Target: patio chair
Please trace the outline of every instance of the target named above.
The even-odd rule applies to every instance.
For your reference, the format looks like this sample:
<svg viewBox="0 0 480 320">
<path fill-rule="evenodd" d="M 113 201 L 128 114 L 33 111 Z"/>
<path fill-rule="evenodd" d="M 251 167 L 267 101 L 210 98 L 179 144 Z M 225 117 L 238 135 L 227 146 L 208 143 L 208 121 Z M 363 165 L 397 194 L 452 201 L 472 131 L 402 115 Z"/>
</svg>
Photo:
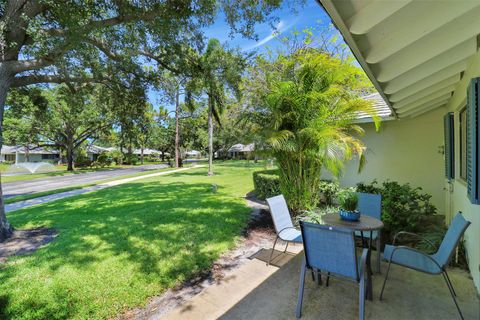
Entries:
<svg viewBox="0 0 480 320">
<path fill-rule="evenodd" d="M 382 198 L 380 194 L 361 193 L 357 193 L 358 197 L 358 204 L 357 208 L 363 215 L 367 215 L 381 220 L 382 202 Z M 381 252 L 381 236 L 380 232 L 376 231 L 363 231 L 365 232 L 357 231 L 355 232 L 355 236 L 362 237 L 376 241 L 377 261 L 376 268 L 376 272 L 380 274 Z"/>
<path fill-rule="evenodd" d="M 271 252 L 267 263 L 267 267 L 270 264 L 277 241 L 280 239 L 286 242 L 286 246 L 284 252 L 285 253 L 288 247 L 288 243 L 302 243 L 302 239 L 300 231 L 296 229 L 293 225 L 291 218 L 285 199 L 283 195 L 279 195 L 274 197 L 268 198 L 267 201 L 271 214 L 275 229 L 277 235 Z"/>
<path fill-rule="evenodd" d="M 370 276 L 366 269 L 366 264 L 368 249 L 364 248 L 359 262 L 357 259 L 354 235 L 353 231 L 334 227 L 310 223 L 301 221 L 300 223 L 304 248 L 304 257 L 301 269 L 299 290 L 296 311 L 296 317 L 300 319 L 301 313 L 306 270 L 311 269 L 317 271 L 327 272 L 327 276 L 338 276 L 345 279 L 352 280 L 359 283 L 359 319 L 364 320 L 366 284 L 365 275 Z"/>
<path fill-rule="evenodd" d="M 455 304 L 461 319 L 464 319 L 461 311 L 456 299 L 456 294 L 447 272 L 447 267 L 460 240 L 470 223 L 469 221 L 465 220 L 460 211 L 452 221 L 445 236 L 436 253 L 432 254 L 427 254 L 421 251 L 405 246 L 395 246 L 396 239 L 401 235 L 405 235 L 414 236 L 418 238 L 422 238 L 419 234 L 402 231 L 396 234 L 393 241 L 393 245 L 386 245 L 384 252 L 384 259 L 388 261 L 388 266 L 380 296 L 381 301 L 390 269 L 392 263 L 406 267 L 411 269 L 430 274 L 442 274 L 451 295 Z M 433 243 L 424 238 L 422 239 L 435 248 Z"/>
</svg>

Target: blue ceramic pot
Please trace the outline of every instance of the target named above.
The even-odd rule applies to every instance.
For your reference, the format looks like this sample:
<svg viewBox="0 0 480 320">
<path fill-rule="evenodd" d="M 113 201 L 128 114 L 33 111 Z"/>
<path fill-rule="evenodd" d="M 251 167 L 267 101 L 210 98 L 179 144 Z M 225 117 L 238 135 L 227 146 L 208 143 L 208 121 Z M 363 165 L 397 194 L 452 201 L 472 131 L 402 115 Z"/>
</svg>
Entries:
<svg viewBox="0 0 480 320">
<path fill-rule="evenodd" d="M 361 215 L 359 211 L 348 211 L 340 210 L 339 213 L 340 217 L 342 220 L 351 221 L 357 221 L 359 220 Z"/>
</svg>

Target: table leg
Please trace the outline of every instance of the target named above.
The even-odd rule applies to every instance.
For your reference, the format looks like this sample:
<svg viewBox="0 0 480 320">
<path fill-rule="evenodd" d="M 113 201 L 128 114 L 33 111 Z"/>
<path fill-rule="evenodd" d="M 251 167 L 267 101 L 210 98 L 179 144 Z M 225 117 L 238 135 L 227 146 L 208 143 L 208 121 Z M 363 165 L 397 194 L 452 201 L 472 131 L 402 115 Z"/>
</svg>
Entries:
<svg viewBox="0 0 480 320">
<path fill-rule="evenodd" d="M 372 232 L 370 232 L 370 237 L 368 245 L 367 264 L 367 293 L 366 295 L 368 300 L 372 301 L 373 299 L 373 290 L 372 277 L 371 258 L 372 240 L 373 242 L 372 236 Z"/>
</svg>

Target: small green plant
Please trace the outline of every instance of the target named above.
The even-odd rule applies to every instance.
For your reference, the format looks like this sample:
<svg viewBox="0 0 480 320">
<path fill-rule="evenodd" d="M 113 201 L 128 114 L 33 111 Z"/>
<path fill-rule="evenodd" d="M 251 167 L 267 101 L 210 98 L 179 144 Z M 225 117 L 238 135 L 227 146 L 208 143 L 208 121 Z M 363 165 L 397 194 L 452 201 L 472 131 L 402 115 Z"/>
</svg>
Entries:
<svg viewBox="0 0 480 320">
<path fill-rule="evenodd" d="M 339 204 L 341 209 L 345 211 L 351 212 L 355 212 L 357 210 L 358 200 L 358 195 L 353 191 L 349 190 L 345 190 L 339 194 Z"/>
</svg>

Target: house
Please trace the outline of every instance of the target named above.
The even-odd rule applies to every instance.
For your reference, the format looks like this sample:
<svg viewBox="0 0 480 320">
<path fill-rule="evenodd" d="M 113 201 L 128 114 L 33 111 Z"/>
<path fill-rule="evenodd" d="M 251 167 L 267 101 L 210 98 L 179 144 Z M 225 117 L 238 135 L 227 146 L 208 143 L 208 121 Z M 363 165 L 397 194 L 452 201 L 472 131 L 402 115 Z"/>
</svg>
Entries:
<svg viewBox="0 0 480 320">
<path fill-rule="evenodd" d="M 197 158 L 197 159 L 201 157 L 202 155 L 203 154 L 199 151 L 195 150 L 189 150 L 191 151 L 186 151 L 185 154 L 185 158 Z"/>
<path fill-rule="evenodd" d="M 89 145 L 86 149 L 87 157 L 92 161 L 96 161 L 99 155 L 103 153 L 108 152 L 112 150 L 112 148 L 106 148 L 94 145 Z"/>
<path fill-rule="evenodd" d="M 465 246 L 467 251 L 469 268 L 478 292 L 480 292 L 480 245 L 479 156 L 480 52 L 480 1 L 367 1 L 347 0 L 341 1 L 319 0 L 370 79 L 391 110 L 392 120 L 385 120 L 377 134 L 372 123 L 363 123 L 366 133 L 363 139 L 367 147 L 367 164 L 364 171 L 357 175 L 357 163 L 352 162 L 347 166 L 341 184 L 350 185 L 363 181 L 391 179 L 421 187 L 433 196 L 433 201 L 448 224 L 457 211 L 461 211 L 466 219 L 472 223 L 465 235 Z"/>
<path fill-rule="evenodd" d="M 236 144 L 234 145 L 228 149 L 228 155 L 230 158 L 237 159 L 248 159 L 252 158 L 252 156 L 254 149 L 254 144 L 252 143 L 247 145 L 241 144 Z"/>
<path fill-rule="evenodd" d="M 3 145 L 1 149 L 0 156 L 0 162 L 12 162 L 16 163 L 23 162 L 56 162 L 60 161 L 60 153 L 58 150 L 48 149 L 42 147 L 38 147 L 27 150 L 21 146 L 13 146 Z"/>
</svg>

